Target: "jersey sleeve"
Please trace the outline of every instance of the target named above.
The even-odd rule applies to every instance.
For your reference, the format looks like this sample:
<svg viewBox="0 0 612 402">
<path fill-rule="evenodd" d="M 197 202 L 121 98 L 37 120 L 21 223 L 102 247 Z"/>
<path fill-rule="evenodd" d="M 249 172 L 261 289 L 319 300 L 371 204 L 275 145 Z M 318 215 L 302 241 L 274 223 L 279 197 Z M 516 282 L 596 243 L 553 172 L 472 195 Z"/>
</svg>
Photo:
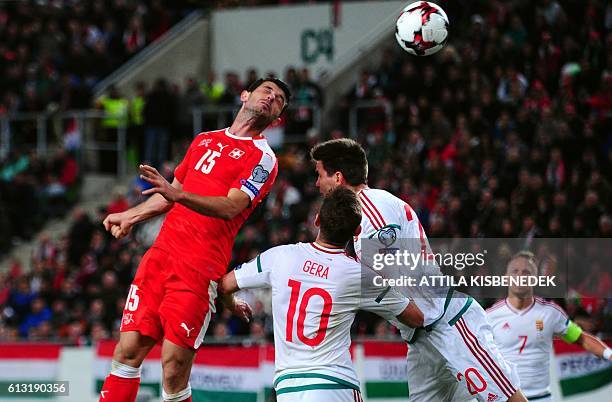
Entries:
<svg viewBox="0 0 612 402">
<path fill-rule="evenodd" d="M 561 307 L 555 306 L 551 306 L 550 309 L 551 319 L 553 327 L 553 331 L 555 335 L 562 337 L 566 335 L 570 326 L 571 321 L 568 317 L 561 309 Z"/>
<path fill-rule="evenodd" d="M 375 285 L 378 281 L 374 281 L 374 276 L 381 276 L 373 270 L 367 269 L 363 269 L 365 277 L 362 281 L 362 286 L 360 300 L 360 309 L 374 313 L 388 320 L 393 320 L 404 311 L 410 302 L 408 298 L 403 295 L 396 289 L 390 286 L 384 287 Z"/>
<path fill-rule="evenodd" d="M 231 188 L 236 188 L 246 193 L 249 197 L 252 203 L 257 203 L 266 196 L 276 178 L 278 169 L 276 157 L 272 154 L 265 152 L 256 152 L 254 156 L 249 159 L 236 181 L 232 184 Z"/>
<path fill-rule="evenodd" d="M 190 145 L 184 157 L 177 167 L 175 168 L 174 173 L 174 177 L 181 183 L 183 183 L 186 175 L 191 152 L 196 142 L 201 140 L 202 135 L 197 135 L 194 139 Z"/>
<path fill-rule="evenodd" d="M 250 261 L 237 266 L 235 269 L 235 275 L 238 286 L 241 289 L 252 288 L 271 287 L 271 273 L 277 256 L 281 251 L 281 247 L 274 247 L 257 256 L 257 257 Z"/>
</svg>

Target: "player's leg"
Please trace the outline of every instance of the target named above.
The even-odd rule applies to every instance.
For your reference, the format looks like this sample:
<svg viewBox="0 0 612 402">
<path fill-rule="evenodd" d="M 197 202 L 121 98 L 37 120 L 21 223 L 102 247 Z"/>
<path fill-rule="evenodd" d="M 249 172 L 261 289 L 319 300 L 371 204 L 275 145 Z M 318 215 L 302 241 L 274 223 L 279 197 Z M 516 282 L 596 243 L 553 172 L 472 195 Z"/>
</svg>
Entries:
<svg viewBox="0 0 612 402">
<path fill-rule="evenodd" d="M 214 302 L 216 295 L 216 284 L 212 282 L 208 284 L 208 293 L 196 292 L 187 285 L 185 281 L 173 274 L 167 281 L 165 285 L 165 295 L 159 309 L 159 313 L 164 330 L 164 342 L 162 348 L 163 388 L 164 400 L 168 402 L 191 401 L 191 390 L 189 384 L 189 378 L 195 351 L 200 347 L 209 324 L 211 315 L 215 311 Z"/>
<path fill-rule="evenodd" d="M 121 332 L 119 341 L 115 348 L 111 365 L 111 372 L 106 378 L 104 383 L 100 392 L 100 401 L 109 402 L 128 402 L 135 401 L 140 383 L 141 368 L 142 362 L 150 350 L 155 345 L 156 341 L 135 331 Z"/>
<path fill-rule="evenodd" d="M 448 402 L 467 402 L 473 399 L 467 392 L 463 392 L 463 388 L 459 382 L 453 376 L 451 371 L 447 368 L 445 358 L 428 342 L 422 339 L 430 334 L 423 331 L 419 336 L 419 340 L 409 346 L 407 361 L 407 376 L 410 402 L 427 402 L 431 401 Z"/>
<path fill-rule="evenodd" d="M 444 356 L 447 367 L 468 392 L 472 396 L 480 401 L 489 402 L 493 401 L 498 402 L 504 401 L 517 402 L 526 400 L 520 391 L 518 375 L 502 356 L 494 342 L 492 333 L 483 309 L 475 300 L 462 298 L 454 298 L 450 303 L 446 313 L 425 339 Z"/>
<path fill-rule="evenodd" d="M 140 367 L 144 359 L 148 353 L 156 343 L 156 340 L 150 337 L 142 335 L 136 331 L 131 331 L 127 332 L 121 332 L 119 341 L 116 346 L 113 355 L 113 360 L 124 365 L 135 367 Z"/>
<path fill-rule="evenodd" d="M 195 349 L 181 347 L 166 339 L 165 339 L 162 346 L 163 391 L 163 400 L 166 402 L 181 402 L 179 401 L 191 402 L 191 389 L 189 383 L 189 378 L 195 354 Z"/>
<path fill-rule="evenodd" d="M 160 269 L 163 265 L 165 256 L 150 249 L 144 256 L 130 289 L 123 312 L 120 338 L 113 355 L 110 374 L 105 380 L 100 393 L 100 402 L 131 402 L 135 401 L 140 381 L 140 375 L 142 362 L 157 340 L 161 339 L 161 324 L 157 312 L 161 296 L 161 288 L 164 278 Z"/>
</svg>

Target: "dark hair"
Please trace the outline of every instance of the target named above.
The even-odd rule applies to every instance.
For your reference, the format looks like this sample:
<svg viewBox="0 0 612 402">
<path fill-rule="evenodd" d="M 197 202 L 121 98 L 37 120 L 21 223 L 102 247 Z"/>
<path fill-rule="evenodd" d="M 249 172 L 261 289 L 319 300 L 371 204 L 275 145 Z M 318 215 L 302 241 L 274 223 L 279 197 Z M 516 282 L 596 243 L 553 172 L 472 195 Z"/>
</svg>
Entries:
<svg viewBox="0 0 612 402">
<path fill-rule="evenodd" d="M 337 187 L 325 196 L 319 212 L 320 228 L 320 234 L 323 240 L 336 246 L 345 247 L 352 238 L 360 224 L 362 218 L 360 205 L 356 195 L 354 192 L 344 187 Z"/>
<path fill-rule="evenodd" d="M 290 88 L 286 83 L 279 79 L 272 77 L 268 78 L 260 78 L 250 84 L 246 90 L 249 92 L 253 92 L 257 88 L 265 82 L 271 82 L 275 84 L 284 92 L 285 96 L 285 105 L 280 113 L 282 114 L 288 105 L 292 97 L 292 94 Z"/>
<path fill-rule="evenodd" d="M 341 172 L 348 184 L 354 186 L 366 183 L 368 174 L 368 163 L 364 149 L 356 141 L 349 139 L 336 139 L 321 143 L 312 148 L 310 155 L 313 160 L 322 162 L 324 170 L 330 175 L 336 172 Z"/>
</svg>

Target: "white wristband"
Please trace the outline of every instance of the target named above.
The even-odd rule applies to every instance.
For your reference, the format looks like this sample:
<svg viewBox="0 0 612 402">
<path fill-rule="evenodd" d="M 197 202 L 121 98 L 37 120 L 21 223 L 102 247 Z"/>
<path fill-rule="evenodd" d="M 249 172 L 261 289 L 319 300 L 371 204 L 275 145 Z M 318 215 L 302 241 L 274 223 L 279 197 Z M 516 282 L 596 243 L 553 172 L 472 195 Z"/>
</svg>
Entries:
<svg viewBox="0 0 612 402">
<path fill-rule="evenodd" d="M 607 360 L 611 360 L 612 354 L 612 348 L 606 348 L 603 352 L 603 358 Z"/>
</svg>

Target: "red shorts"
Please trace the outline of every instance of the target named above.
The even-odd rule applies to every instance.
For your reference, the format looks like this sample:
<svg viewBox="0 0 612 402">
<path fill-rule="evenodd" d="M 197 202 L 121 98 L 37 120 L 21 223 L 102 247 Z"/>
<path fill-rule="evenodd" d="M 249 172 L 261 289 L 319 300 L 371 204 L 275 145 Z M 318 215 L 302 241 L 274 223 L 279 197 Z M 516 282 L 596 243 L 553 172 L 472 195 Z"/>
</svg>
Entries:
<svg viewBox="0 0 612 402">
<path fill-rule="evenodd" d="M 188 284 L 175 273 L 189 268 L 166 251 L 156 248 L 150 248 L 143 257 L 129 291 L 123 313 L 120 332 L 136 331 L 143 335 L 150 337 L 160 342 L 166 339 L 179 346 L 190 349 L 198 349 L 202 342 L 211 318 L 211 313 L 215 313 L 216 282 L 208 280 L 208 292 L 195 292 Z"/>
</svg>

